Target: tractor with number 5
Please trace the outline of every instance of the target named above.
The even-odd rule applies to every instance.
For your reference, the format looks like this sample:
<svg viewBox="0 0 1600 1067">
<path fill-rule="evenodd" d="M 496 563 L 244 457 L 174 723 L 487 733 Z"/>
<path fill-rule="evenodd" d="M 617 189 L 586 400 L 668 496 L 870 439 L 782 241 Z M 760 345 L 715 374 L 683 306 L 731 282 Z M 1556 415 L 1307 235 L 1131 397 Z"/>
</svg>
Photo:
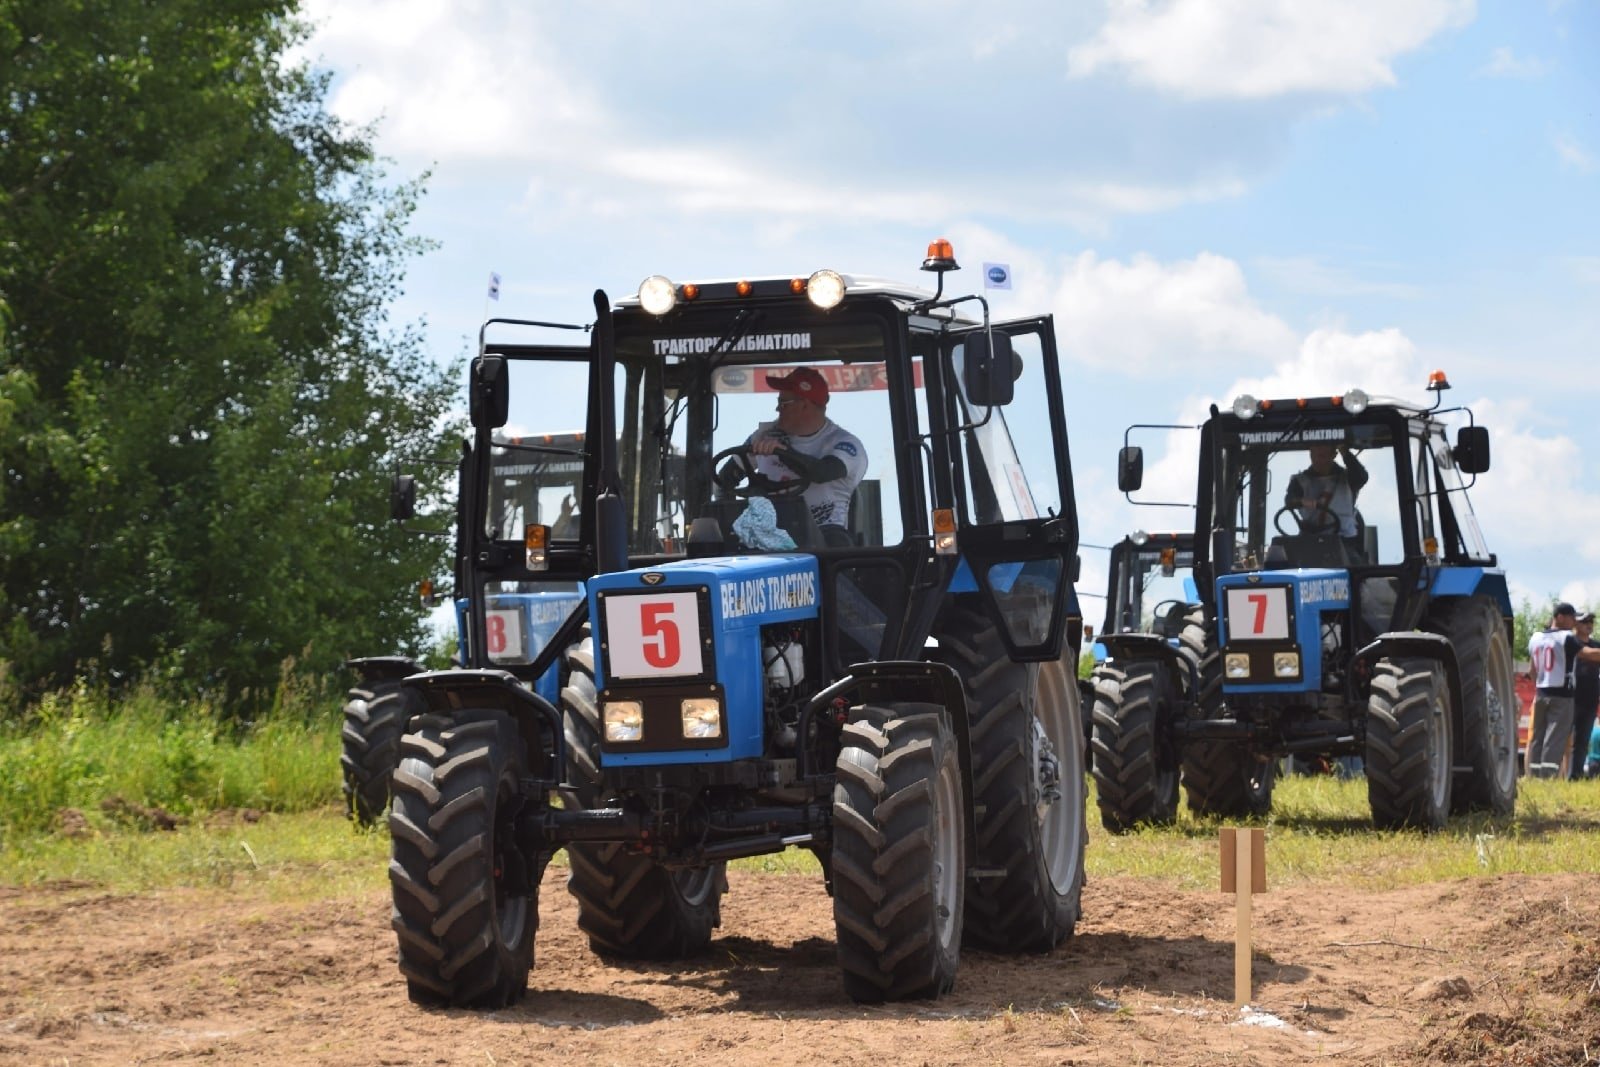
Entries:
<svg viewBox="0 0 1600 1067">
<path fill-rule="evenodd" d="M 982 297 L 943 295 L 955 254 L 939 240 L 923 263 L 939 282 L 933 290 L 825 270 L 788 277 L 678 283 L 654 275 L 617 303 L 597 291 L 590 323 L 495 319 L 485 324 L 469 376 L 470 424 L 461 472 L 459 578 L 466 665 L 404 679 L 422 706 L 408 721 L 393 782 L 391 883 L 400 968 L 415 1002 L 494 1009 L 519 999 L 528 983 L 547 865 L 564 848 L 580 927 L 597 953 L 620 960 L 678 960 L 705 951 L 720 921 L 728 861 L 800 848 L 814 852 L 832 901 L 843 989 L 859 1002 L 938 996 L 953 987 L 963 944 L 1000 952 L 1046 951 L 1070 936 L 1079 917 L 1085 840 L 1084 738 L 1073 672 L 1082 627 L 1074 592 L 1078 537 L 1060 375 L 1050 317 L 993 322 Z M 546 423 L 554 412 L 584 417 L 581 486 L 566 529 L 540 522 L 494 474 L 496 453 L 539 454 L 518 427 Z M 545 638 L 498 657 L 488 650 L 494 595 L 581 588 Z M 775 435 L 801 399 L 826 417 Z M 553 669 L 560 685 L 553 699 L 536 684 Z"/>
</svg>

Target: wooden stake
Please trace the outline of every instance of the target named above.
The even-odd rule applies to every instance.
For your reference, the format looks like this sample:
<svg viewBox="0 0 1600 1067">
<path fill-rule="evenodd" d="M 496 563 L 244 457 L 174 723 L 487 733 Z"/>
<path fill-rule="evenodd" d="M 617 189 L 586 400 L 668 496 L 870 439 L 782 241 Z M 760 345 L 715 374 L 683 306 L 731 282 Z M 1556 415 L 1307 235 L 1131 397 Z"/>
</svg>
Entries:
<svg viewBox="0 0 1600 1067">
<path fill-rule="evenodd" d="M 1243 833 L 1231 828 L 1222 828 L 1220 832 L 1221 873 L 1222 891 L 1234 893 L 1236 909 L 1235 980 L 1235 1005 L 1241 1007 L 1248 1004 L 1251 996 L 1252 916 L 1251 895 L 1265 890 L 1264 829 L 1247 829 Z"/>
<path fill-rule="evenodd" d="M 1236 934 L 1234 980 L 1234 1002 L 1236 1007 L 1247 1005 L 1251 997 L 1251 963 L 1252 941 L 1251 935 L 1252 843 L 1253 833 L 1237 834 L 1235 881 L 1236 885 Z"/>
</svg>

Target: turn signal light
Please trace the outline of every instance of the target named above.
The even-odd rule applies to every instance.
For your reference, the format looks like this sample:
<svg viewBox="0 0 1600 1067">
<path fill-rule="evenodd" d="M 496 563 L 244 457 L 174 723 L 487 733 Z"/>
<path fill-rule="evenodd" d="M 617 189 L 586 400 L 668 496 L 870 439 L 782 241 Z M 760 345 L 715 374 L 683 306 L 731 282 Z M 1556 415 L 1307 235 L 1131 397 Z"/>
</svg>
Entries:
<svg viewBox="0 0 1600 1067">
<path fill-rule="evenodd" d="M 550 531 L 550 526 L 539 524 L 530 524 L 525 529 L 526 568 L 532 571 L 543 571 L 548 569 L 547 551 Z"/>
<path fill-rule="evenodd" d="M 932 513 L 932 524 L 935 552 L 939 555 L 957 554 L 957 530 L 955 514 L 952 509 L 935 509 Z"/>
</svg>

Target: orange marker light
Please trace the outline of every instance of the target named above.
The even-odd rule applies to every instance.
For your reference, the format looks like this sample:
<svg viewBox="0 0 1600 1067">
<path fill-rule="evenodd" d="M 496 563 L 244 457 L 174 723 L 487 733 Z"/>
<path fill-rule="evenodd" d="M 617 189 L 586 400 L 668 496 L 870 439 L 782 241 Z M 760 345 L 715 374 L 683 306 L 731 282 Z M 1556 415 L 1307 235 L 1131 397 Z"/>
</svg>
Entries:
<svg viewBox="0 0 1600 1067">
<path fill-rule="evenodd" d="M 547 550 L 549 539 L 550 527 L 540 524 L 531 524 L 525 527 L 525 565 L 531 571 L 545 571 L 548 567 Z"/>
<path fill-rule="evenodd" d="M 952 555 L 958 552 L 955 514 L 952 509 L 935 509 L 932 513 L 932 526 L 934 534 L 934 544 L 936 555 Z"/>
<path fill-rule="evenodd" d="M 796 294 L 804 293 L 806 289 L 806 279 L 802 278 L 792 278 L 789 284 L 791 291 Z"/>
<path fill-rule="evenodd" d="M 926 258 L 933 259 L 953 259 L 954 255 L 952 243 L 948 239 L 940 237 L 930 242 L 927 249 Z"/>
<path fill-rule="evenodd" d="M 683 298 L 687 301 L 691 301 L 699 297 L 700 289 L 696 283 L 685 283 L 681 290 Z"/>
<path fill-rule="evenodd" d="M 746 280 L 741 280 L 736 283 L 735 288 L 737 295 L 744 297 L 749 296 L 753 290 L 753 284 Z"/>
</svg>

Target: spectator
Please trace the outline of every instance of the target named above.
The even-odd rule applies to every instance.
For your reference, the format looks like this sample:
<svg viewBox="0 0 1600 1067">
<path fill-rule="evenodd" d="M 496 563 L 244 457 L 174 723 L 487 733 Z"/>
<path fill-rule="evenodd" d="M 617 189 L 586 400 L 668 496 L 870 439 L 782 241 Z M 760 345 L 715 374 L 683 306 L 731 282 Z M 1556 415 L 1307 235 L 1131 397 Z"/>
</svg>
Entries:
<svg viewBox="0 0 1600 1067">
<path fill-rule="evenodd" d="M 1600 663 L 1580 660 L 1575 667 L 1573 726 L 1569 779 L 1576 780 L 1586 776 L 1586 758 L 1590 748 L 1597 707 L 1600 703 Z M 1592 639 L 1595 617 L 1592 611 L 1584 611 L 1575 616 L 1575 635 L 1585 648 L 1600 648 L 1600 643 Z"/>
<path fill-rule="evenodd" d="M 1558 775 L 1572 733 L 1575 666 L 1582 661 L 1600 663 L 1600 647 L 1584 647 L 1574 632 L 1577 613 L 1571 603 L 1561 602 L 1555 605 L 1550 626 L 1530 637 L 1528 651 L 1536 686 L 1533 714 L 1533 729 L 1528 742 L 1526 773 L 1533 777 L 1552 778 Z"/>
</svg>

